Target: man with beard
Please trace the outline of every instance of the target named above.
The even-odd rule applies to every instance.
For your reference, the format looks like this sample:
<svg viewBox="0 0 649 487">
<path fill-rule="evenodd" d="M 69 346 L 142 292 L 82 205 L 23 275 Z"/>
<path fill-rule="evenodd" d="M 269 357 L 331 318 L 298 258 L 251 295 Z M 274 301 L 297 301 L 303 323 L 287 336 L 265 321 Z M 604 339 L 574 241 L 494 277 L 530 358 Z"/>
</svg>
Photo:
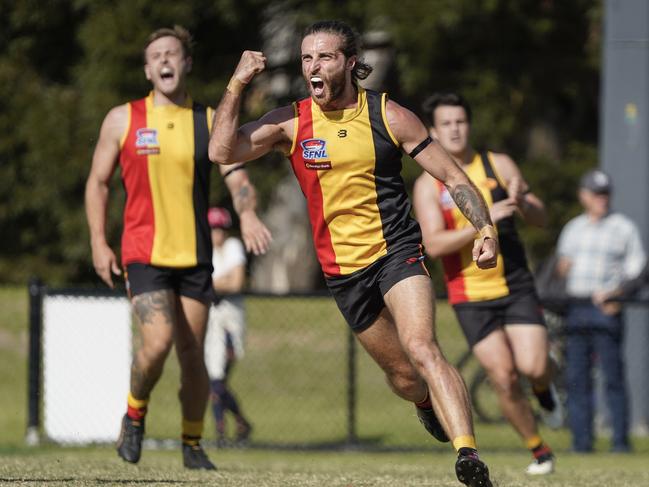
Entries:
<svg viewBox="0 0 649 487">
<path fill-rule="evenodd" d="M 423 124 L 412 112 L 387 99 L 387 95 L 363 89 L 357 82 L 369 75 L 372 68 L 360 60 L 358 35 L 347 25 L 338 21 L 320 21 L 306 29 L 301 46 L 302 71 L 311 97 L 269 112 L 258 120 L 239 127 L 239 112 L 243 88 L 266 67 L 262 52 L 244 52 L 216 112 L 209 150 L 210 160 L 223 164 L 254 159 L 274 149 L 286 153 L 306 197 L 317 254 L 329 288 L 346 320 L 362 345 L 383 370 L 393 391 L 402 398 L 415 404 L 417 413 L 427 430 L 440 441 L 452 441 L 457 452 L 456 475 L 465 486 L 492 486 L 486 465 L 478 458 L 467 392 L 460 375 L 445 359 L 435 339 L 433 293 L 430 279 L 424 266 L 419 226 L 410 215 L 410 205 L 400 173 L 402 149 L 434 176 L 445 182 L 458 205 L 473 223 L 480 235 L 476 240 L 473 257 L 478 267 L 487 268 L 495 265 L 498 242 L 483 198 L 457 165 L 429 136 Z"/>
<path fill-rule="evenodd" d="M 132 361 L 130 389 L 117 448 L 118 455 L 127 462 L 137 463 L 140 458 L 149 397 L 162 372 L 165 361 L 174 343 L 181 369 L 182 449 L 184 467 L 191 469 L 215 470 L 200 444 L 209 387 L 203 356 L 203 348 L 209 305 L 213 297 L 210 232 L 207 219 L 210 164 L 207 155 L 208 140 L 214 111 L 192 101 L 186 90 L 186 77 L 193 65 L 190 55 L 191 37 L 185 29 L 177 26 L 155 30 L 149 37 L 144 48 L 144 71 L 153 88 L 148 97 L 115 107 L 107 114 L 102 125 L 86 187 L 86 210 L 90 233 L 94 268 L 98 275 L 112 288 L 112 274 L 122 274 L 115 255 L 107 243 L 105 228 L 110 179 L 119 161 L 126 195 L 121 251 L 127 289 L 138 325 L 140 340 Z M 248 249 L 256 253 L 265 252 L 271 235 L 255 214 L 255 193 L 240 165 L 222 171 L 240 218 L 243 237 Z"/>
</svg>

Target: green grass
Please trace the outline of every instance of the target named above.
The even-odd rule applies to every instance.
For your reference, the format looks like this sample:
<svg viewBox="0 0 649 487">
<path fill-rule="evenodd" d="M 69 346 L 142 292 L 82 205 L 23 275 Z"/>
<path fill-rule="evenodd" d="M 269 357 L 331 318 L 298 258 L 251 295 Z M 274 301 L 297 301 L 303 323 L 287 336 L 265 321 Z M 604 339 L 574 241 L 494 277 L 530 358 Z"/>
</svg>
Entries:
<svg viewBox="0 0 649 487">
<path fill-rule="evenodd" d="M 358 392 L 356 413 L 358 438 L 366 450 L 304 451 L 258 448 L 264 444 L 343 444 L 347 436 L 346 410 L 347 330 L 334 304 L 328 299 L 294 300 L 250 299 L 247 306 L 249 327 L 247 355 L 235 368 L 233 386 L 255 426 L 252 449 L 208 450 L 221 469 L 216 473 L 197 473 L 183 471 L 179 451 L 146 450 L 138 467 L 122 463 L 111 447 L 65 448 L 47 444 L 31 448 L 24 446 L 27 393 L 27 291 L 23 288 L 0 288 L 0 373 L 3 377 L 0 403 L 0 485 L 163 485 L 168 484 L 238 486 L 457 486 L 452 472 L 453 458 L 450 446 L 434 442 L 418 424 L 412 406 L 397 398 L 388 389 L 379 370 L 361 349 L 357 350 Z M 584 456 L 567 453 L 570 438 L 567 431 L 542 431 L 559 455 L 558 473 L 549 478 L 529 479 L 522 473 L 530 458 L 510 426 L 475 424 L 481 452 L 501 486 L 587 486 L 604 487 L 649 485 L 649 470 L 646 466 L 649 450 L 649 438 L 634 438 L 635 454 L 626 455 L 596 454 Z M 153 438 L 178 438 L 180 411 L 176 395 L 179 374 L 174 355 L 170 357 L 162 379 L 152 397 L 146 436 Z M 438 334 L 447 356 L 454 362 L 466 347 L 447 305 L 439 305 Z M 210 413 L 206 415 L 206 439 L 213 439 L 213 426 Z M 597 451 L 607 451 L 607 439 L 599 439 Z"/>
<path fill-rule="evenodd" d="M 0 456 L 0 485 L 72 485 L 77 486 L 134 485 L 213 485 L 238 487 L 261 486 L 314 486 L 367 487 L 457 486 L 452 469 L 454 458 L 448 451 L 444 453 L 292 452 L 257 450 L 244 450 L 208 451 L 220 468 L 217 472 L 190 472 L 182 470 L 180 455 L 175 451 L 145 451 L 139 465 L 133 466 L 119 460 L 112 449 L 102 448 L 72 449 L 48 449 L 22 450 Z M 646 466 L 646 455 L 637 454 L 621 456 L 598 454 L 588 456 L 560 455 L 557 474 L 544 478 L 529 478 L 522 472 L 529 459 L 524 452 L 486 452 L 483 456 L 489 463 L 494 478 L 499 486 L 518 487 L 542 486 L 567 487 L 620 487 L 649 485 L 649 470 Z"/>
</svg>

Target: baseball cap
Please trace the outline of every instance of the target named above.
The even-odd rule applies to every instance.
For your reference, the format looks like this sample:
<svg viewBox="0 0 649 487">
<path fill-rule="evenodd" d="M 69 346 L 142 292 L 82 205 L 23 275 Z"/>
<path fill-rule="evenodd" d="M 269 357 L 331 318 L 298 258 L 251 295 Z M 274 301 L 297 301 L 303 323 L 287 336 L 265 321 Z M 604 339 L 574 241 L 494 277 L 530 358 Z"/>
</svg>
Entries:
<svg viewBox="0 0 649 487">
<path fill-rule="evenodd" d="M 226 208 L 218 207 L 213 207 L 208 210 L 208 223 L 211 228 L 218 228 L 227 229 L 231 228 L 232 224 L 232 219 L 230 213 Z"/>
<path fill-rule="evenodd" d="M 591 191 L 595 193 L 604 194 L 610 193 L 612 189 L 612 184 L 610 176 L 601 170 L 595 169 L 597 170 L 592 170 L 583 175 L 580 181 L 580 187 Z"/>
</svg>

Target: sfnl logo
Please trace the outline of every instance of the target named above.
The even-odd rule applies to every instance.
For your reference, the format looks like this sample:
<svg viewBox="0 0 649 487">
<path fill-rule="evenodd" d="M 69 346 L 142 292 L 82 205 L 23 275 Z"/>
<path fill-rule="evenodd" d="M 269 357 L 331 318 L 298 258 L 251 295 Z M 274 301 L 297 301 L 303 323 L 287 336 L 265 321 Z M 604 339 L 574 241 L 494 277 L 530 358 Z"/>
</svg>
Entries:
<svg viewBox="0 0 649 487">
<path fill-rule="evenodd" d="M 302 149 L 302 154 L 305 166 L 307 169 L 318 170 L 327 170 L 332 168 L 331 163 L 328 159 L 328 156 L 326 150 L 326 141 L 322 139 L 307 139 L 300 142 Z"/>
</svg>

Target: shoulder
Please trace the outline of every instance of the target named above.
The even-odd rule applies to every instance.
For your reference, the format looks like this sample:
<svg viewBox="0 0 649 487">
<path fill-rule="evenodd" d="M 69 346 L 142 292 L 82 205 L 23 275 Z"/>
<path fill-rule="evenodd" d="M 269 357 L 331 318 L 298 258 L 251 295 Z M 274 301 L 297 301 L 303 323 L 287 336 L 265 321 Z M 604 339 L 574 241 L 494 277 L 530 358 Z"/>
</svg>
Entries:
<svg viewBox="0 0 649 487">
<path fill-rule="evenodd" d="M 438 189 L 437 180 L 427 172 L 425 170 L 415 181 L 413 187 L 414 192 L 420 195 L 432 197 L 436 197 L 439 193 Z"/>
<path fill-rule="evenodd" d="M 491 161 L 495 167 L 496 171 L 503 177 L 507 180 L 514 176 L 520 176 L 520 171 L 515 161 L 506 153 L 490 152 L 490 157 Z"/>
<path fill-rule="evenodd" d="M 389 98 L 386 104 L 386 119 L 390 129 L 393 133 L 399 143 L 410 142 L 420 142 L 428 136 L 428 132 L 419 118 L 410 110 L 404 107 Z"/>
<path fill-rule="evenodd" d="M 614 225 L 623 229 L 630 232 L 639 230 L 636 224 L 631 218 L 621 213 L 617 212 L 613 212 L 608 215 L 607 219 Z"/>
<path fill-rule="evenodd" d="M 119 139 L 127 128 L 129 119 L 130 105 L 131 104 L 127 103 L 112 108 L 106 115 L 103 121 L 101 130 L 103 135 Z"/>
</svg>

